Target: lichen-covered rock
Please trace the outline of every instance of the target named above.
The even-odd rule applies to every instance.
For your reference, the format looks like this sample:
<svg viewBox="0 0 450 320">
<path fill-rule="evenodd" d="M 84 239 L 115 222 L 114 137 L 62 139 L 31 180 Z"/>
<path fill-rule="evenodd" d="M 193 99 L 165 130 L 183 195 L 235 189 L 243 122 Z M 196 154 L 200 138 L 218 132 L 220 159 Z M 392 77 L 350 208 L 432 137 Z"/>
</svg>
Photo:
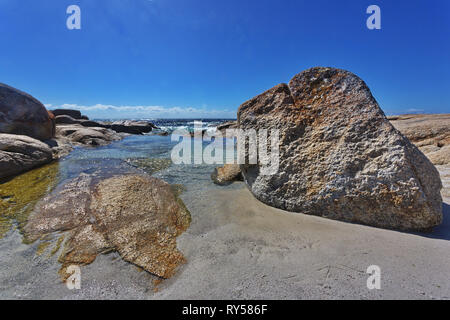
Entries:
<svg viewBox="0 0 450 320">
<path fill-rule="evenodd" d="M 241 172 L 240 167 L 238 164 L 226 164 L 222 167 L 214 168 L 214 172 L 211 174 L 211 178 L 215 184 L 222 185 L 226 185 L 230 184 L 235 181 L 243 181 Z"/>
<path fill-rule="evenodd" d="M 40 140 L 46 140 L 52 138 L 55 132 L 55 122 L 52 114 L 48 112 L 44 105 L 32 96 L 19 90 L 0 83 L 0 132 L 12 134 L 25 135 Z"/>
<path fill-rule="evenodd" d="M 278 173 L 271 175 L 261 175 L 259 165 L 241 165 L 244 180 L 254 195 L 266 204 L 287 210 L 380 227 L 407 230 L 424 230 L 440 224 L 442 219 L 441 181 L 437 170 L 422 152 L 389 123 L 366 84 L 354 74 L 344 70 L 317 67 L 307 70 L 295 76 L 288 85 L 281 84 L 242 104 L 238 111 L 238 122 L 241 129 L 280 129 L 280 161 Z"/>
<path fill-rule="evenodd" d="M 50 147 L 46 144 L 38 140 L 32 138 L 28 136 L 12 134 L 4 134 L 0 133 L 0 178 L 10 177 L 47 163 L 51 162 L 53 159 L 53 153 Z"/>
<path fill-rule="evenodd" d="M 64 269 L 71 264 L 84 265 L 93 262 L 98 254 L 113 250 L 117 251 L 123 259 L 143 268 L 147 271 L 163 278 L 169 278 L 185 259 L 176 246 L 176 237 L 189 227 L 190 214 L 183 204 L 173 192 L 169 184 L 159 179 L 142 175 L 128 175 L 114 176 L 98 182 L 94 177 L 83 174 L 63 186 L 41 201 L 31 215 L 25 228 L 27 240 L 33 241 L 46 234 L 58 231 L 69 231 L 60 261 L 63 265 L 61 271 L 64 278 Z"/>
</svg>

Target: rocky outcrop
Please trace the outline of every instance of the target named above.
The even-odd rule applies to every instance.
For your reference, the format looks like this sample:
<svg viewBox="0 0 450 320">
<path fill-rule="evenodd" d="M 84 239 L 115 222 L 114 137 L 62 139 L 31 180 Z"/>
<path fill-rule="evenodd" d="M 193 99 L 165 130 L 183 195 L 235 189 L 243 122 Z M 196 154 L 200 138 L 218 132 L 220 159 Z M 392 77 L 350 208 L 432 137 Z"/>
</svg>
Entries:
<svg viewBox="0 0 450 320">
<path fill-rule="evenodd" d="M 77 124 L 86 127 L 96 127 L 107 128 L 112 130 L 118 133 L 137 134 L 143 134 L 151 132 L 156 126 L 149 122 L 145 121 L 136 121 L 128 120 L 112 122 L 100 122 L 89 120 L 77 119 L 72 117 L 68 115 L 60 115 L 56 117 L 56 122 L 58 125 L 65 124 Z"/>
<path fill-rule="evenodd" d="M 51 162 L 53 159 L 53 153 L 50 147 L 46 144 L 40 141 L 27 136 L 11 134 L 0 134 L 0 178 L 10 177 L 47 163 Z"/>
<path fill-rule="evenodd" d="M 431 161 L 434 165 L 446 165 L 450 164 L 450 114 L 414 114 L 412 115 L 404 115 L 387 117 L 397 130 L 399 130 L 425 154 Z"/>
<path fill-rule="evenodd" d="M 121 135 L 109 129 L 100 127 L 84 127 L 76 124 L 74 125 L 58 125 L 56 129 L 56 137 L 63 138 L 70 143 L 77 145 L 98 146 L 107 145 L 113 141 L 117 141 L 122 139 Z"/>
<path fill-rule="evenodd" d="M 168 278 L 173 275 L 177 267 L 184 262 L 184 258 L 176 246 L 176 239 L 190 224 L 190 214 L 166 182 L 152 177 L 140 175 L 127 175 L 115 176 L 99 182 L 93 177 L 84 174 L 56 189 L 53 193 L 39 202 L 31 215 L 25 228 L 25 233 L 27 241 L 34 241 L 47 234 L 58 231 L 68 231 L 63 252 L 60 257 L 63 278 L 65 267 L 72 264 L 85 265 L 93 262 L 98 254 L 114 250 L 118 252 L 122 258 L 162 278 Z"/>
<path fill-rule="evenodd" d="M 55 125 L 52 114 L 48 112 L 42 103 L 30 95 L 19 90 L 11 87 L 4 84 L 0 84 L 0 132 L 3 133 L 15 134 L 28 136 L 40 140 L 46 140 L 53 137 L 55 130 Z"/>
<path fill-rule="evenodd" d="M 78 124 L 81 122 L 75 118 L 72 117 L 67 115 L 59 115 L 55 117 L 56 124 L 58 125 L 63 124 Z"/>
<path fill-rule="evenodd" d="M 154 128 L 156 129 L 157 127 L 151 123 L 146 121 L 141 121 L 125 120 L 123 121 L 116 121 L 110 124 L 108 127 L 115 131 L 120 133 L 137 134 L 142 134 L 151 132 Z"/>
<path fill-rule="evenodd" d="M 280 160 L 278 172 L 272 175 L 261 175 L 260 165 L 240 165 L 244 179 L 253 194 L 264 203 L 282 209 L 379 227 L 407 230 L 424 230 L 440 224 L 442 220 L 441 182 L 437 170 L 422 152 L 389 123 L 367 86 L 359 77 L 347 71 L 330 68 L 313 68 L 296 75 L 288 84 L 281 84 L 242 104 L 238 111 L 238 123 L 241 129 L 278 129 L 280 134 Z"/>
<path fill-rule="evenodd" d="M 57 125 L 68 124 L 77 124 L 84 127 L 94 127 L 109 128 L 111 127 L 100 122 L 89 120 L 80 119 L 76 119 L 70 116 L 66 115 L 59 115 L 61 116 L 56 116 L 55 120 Z"/>
<path fill-rule="evenodd" d="M 85 116 L 83 116 L 79 110 L 65 109 L 56 109 L 52 110 L 52 112 L 56 117 L 61 116 L 68 116 L 72 118 L 80 120 L 85 119 L 83 120 L 87 120 L 89 119 Z"/>
<path fill-rule="evenodd" d="M 241 181 L 243 180 L 240 168 L 241 167 L 237 164 L 226 164 L 222 167 L 214 168 L 214 172 L 211 174 L 211 178 L 215 184 L 222 185 L 226 185 L 230 184 L 235 181 Z"/>
</svg>

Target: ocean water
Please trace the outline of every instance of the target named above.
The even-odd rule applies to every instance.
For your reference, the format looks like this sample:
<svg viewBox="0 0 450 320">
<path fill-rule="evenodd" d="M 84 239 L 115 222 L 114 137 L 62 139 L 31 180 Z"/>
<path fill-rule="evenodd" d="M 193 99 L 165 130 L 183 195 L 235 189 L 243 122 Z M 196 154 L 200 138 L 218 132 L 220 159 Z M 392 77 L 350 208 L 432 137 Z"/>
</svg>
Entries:
<svg viewBox="0 0 450 320">
<path fill-rule="evenodd" d="M 217 125 L 230 121 L 234 121 L 237 119 L 163 119 L 143 118 L 139 119 L 131 119 L 129 120 L 146 121 L 153 123 L 159 128 L 152 133 L 159 132 L 164 132 L 171 133 L 178 129 L 185 129 L 190 132 L 194 132 L 194 122 L 201 122 L 202 124 L 201 128 L 206 130 L 208 132 L 215 132 Z M 105 121 L 109 122 L 118 121 L 117 119 L 92 119 L 95 121 Z"/>
<path fill-rule="evenodd" d="M 96 180 L 108 178 L 115 175 L 145 173 L 161 179 L 183 191 L 180 197 L 190 211 L 202 214 L 216 204 L 208 200 L 209 191 L 239 188 L 243 187 L 243 183 L 238 183 L 224 187 L 215 185 L 210 178 L 214 168 L 224 164 L 218 163 L 207 164 L 201 161 L 205 149 L 212 141 L 202 141 L 198 152 L 194 148 L 194 139 L 198 143 L 199 138 L 191 138 L 189 134 L 178 138 L 174 142 L 171 135 L 161 135 L 157 132 L 144 135 L 130 135 L 119 141 L 100 147 L 77 147 L 68 155 L 49 166 L 42 167 L 13 178 L 9 185 L 16 186 L 20 183 L 19 190 L 27 190 L 23 193 L 11 190 L 7 187 L 1 190 L 0 209 L 6 208 L 7 213 L 0 213 L 0 239 L 14 226 L 21 226 L 26 222 L 27 216 L 33 209 L 34 205 L 57 187 L 82 174 L 92 175 Z M 173 163 L 171 155 L 173 147 L 187 140 L 191 142 L 191 159 L 189 163 L 179 164 Z M 172 131 L 182 128 L 187 128 L 190 132 L 194 127 L 193 120 L 155 120 L 156 125 L 164 125 L 165 129 Z M 203 122 L 203 128 L 214 129 L 219 124 L 228 120 L 215 119 Z M 223 160 L 229 151 L 236 155 L 236 145 L 224 143 L 225 148 Z"/>
<path fill-rule="evenodd" d="M 137 169 L 146 172 L 171 184 L 183 185 L 185 191 L 181 197 L 189 209 L 204 205 L 207 206 L 207 199 L 208 190 L 227 188 L 241 188 L 243 184 L 239 184 L 223 187 L 213 184 L 210 176 L 214 169 L 223 164 L 194 164 L 194 160 L 201 161 L 202 153 L 196 153 L 191 148 L 191 164 L 174 164 L 171 160 L 172 148 L 182 140 L 172 141 L 171 135 L 162 136 L 157 134 L 160 130 L 155 130 L 155 132 L 143 135 L 132 135 L 108 145 L 94 148 L 78 147 L 70 154 L 59 161 L 60 183 L 84 173 L 102 172 L 105 176 L 133 172 Z M 186 129 L 193 133 L 194 123 L 193 119 L 169 119 L 159 120 L 150 120 L 163 131 L 172 132 L 177 129 Z M 217 125 L 229 121 L 229 119 L 210 119 L 202 121 L 202 128 L 215 131 Z M 229 152 L 236 154 L 236 147 L 224 149 L 223 160 Z M 202 141 L 202 151 L 212 142 Z"/>
<path fill-rule="evenodd" d="M 202 124 L 202 130 L 204 129 L 208 132 L 215 132 L 217 126 L 222 123 L 233 120 L 235 119 L 195 119 L 197 120 L 189 119 L 157 119 L 153 120 L 149 120 L 157 126 L 163 131 L 171 133 L 177 129 L 186 129 L 190 132 L 193 132 L 194 128 L 194 121 L 201 122 Z"/>
<path fill-rule="evenodd" d="M 34 176 L 26 181 L 22 188 L 25 192 L 37 189 L 43 192 L 38 194 L 39 199 L 35 199 L 26 206 L 35 204 L 47 194 L 53 192 L 58 192 L 58 187 L 81 174 L 93 174 L 95 180 L 122 174 L 134 174 L 138 172 L 145 172 L 172 185 L 177 185 L 176 189 L 182 191 L 179 197 L 191 213 L 192 223 L 188 230 L 192 234 L 204 232 L 205 226 L 212 226 L 222 219 L 219 213 L 224 210 L 224 203 L 229 203 L 233 200 L 222 196 L 222 192 L 238 190 L 246 187 L 240 181 L 227 186 L 218 186 L 213 183 L 210 176 L 214 169 L 222 164 L 174 164 L 171 160 L 171 150 L 179 141 L 172 141 L 170 135 L 147 134 L 145 135 L 131 135 L 105 146 L 95 147 L 77 147 L 68 155 L 61 159 L 50 168 L 50 174 L 40 168 L 39 181 Z M 23 233 L 18 224 L 25 222 L 30 211 L 26 210 L 26 214 L 16 214 L 3 217 L 0 213 L 0 258 L 2 269 L 0 280 L 2 287 L 0 297 L 17 297 L 17 292 L 26 297 L 58 297 L 67 295 L 67 289 L 61 283 L 57 272 L 61 266 L 56 255 L 51 254 L 58 246 L 57 242 L 61 239 L 60 234 L 49 235 L 45 240 L 24 244 Z M 93 292 L 98 292 L 95 286 L 104 281 L 118 281 L 125 286 L 136 281 L 131 287 L 140 289 L 142 285 L 145 290 L 152 279 L 145 274 L 137 272 L 134 268 L 127 268 L 123 265 L 119 270 L 113 256 L 104 257 L 104 265 L 98 270 L 94 267 L 94 281 L 89 281 L 89 271 L 83 270 L 83 279 L 87 286 L 94 286 Z M 186 126 L 193 129 L 193 121 L 165 120 L 160 122 L 154 121 L 157 125 L 163 123 L 174 130 Z M 208 121 L 206 126 L 211 128 L 224 121 Z M 36 188 L 30 188 L 37 183 L 43 184 L 48 183 L 48 187 L 38 185 Z M 138 291 L 134 291 L 127 298 L 133 297 Z M 105 268 L 113 271 L 104 274 Z M 211 142 L 203 142 L 203 148 Z M 192 154 L 193 161 L 197 155 Z M 117 276 L 125 272 L 124 276 Z"/>
</svg>

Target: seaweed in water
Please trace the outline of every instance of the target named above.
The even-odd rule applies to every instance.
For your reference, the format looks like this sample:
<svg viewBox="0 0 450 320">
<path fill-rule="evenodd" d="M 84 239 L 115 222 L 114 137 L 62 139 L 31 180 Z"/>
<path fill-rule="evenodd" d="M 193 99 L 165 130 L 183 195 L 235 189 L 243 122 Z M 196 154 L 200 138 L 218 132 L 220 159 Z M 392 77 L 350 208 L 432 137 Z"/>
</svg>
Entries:
<svg viewBox="0 0 450 320">
<path fill-rule="evenodd" d="M 27 221 L 28 216 L 32 211 L 37 202 L 54 189 L 58 182 L 58 178 L 59 166 L 58 161 L 50 164 L 37 168 L 22 174 L 0 184 L 0 238 L 3 238 L 13 225 L 17 225 L 21 234 Z"/>
</svg>

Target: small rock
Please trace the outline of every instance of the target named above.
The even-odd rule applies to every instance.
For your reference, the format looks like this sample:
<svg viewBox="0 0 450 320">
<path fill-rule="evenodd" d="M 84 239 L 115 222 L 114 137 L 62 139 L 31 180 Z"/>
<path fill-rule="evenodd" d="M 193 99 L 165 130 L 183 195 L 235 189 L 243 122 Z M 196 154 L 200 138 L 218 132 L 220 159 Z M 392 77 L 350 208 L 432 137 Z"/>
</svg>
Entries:
<svg viewBox="0 0 450 320">
<path fill-rule="evenodd" d="M 211 178 L 215 184 L 222 185 L 226 185 L 230 184 L 235 181 L 241 181 L 243 180 L 240 168 L 241 167 L 237 164 L 226 164 L 222 167 L 214 168 L 214 172 L 211 174 Z"/>
<path fill-rule="evenodd" d="M 50 162 L 53 160 L 53 153 L 50 147 L 46 144 L 40 141 L 27 136 L 12 134 L 0 134 L 0 178 L 10 177 Z"/>
<path fill-rule="evenodd" d="M 227 122 L 226 122 L 217 126 L 217 130 L 221 131 L 225 131 L 227 129 L 234 129 L 238 127 L 237 122 L 235 121 L 229 121 Z"/>
</svg>

